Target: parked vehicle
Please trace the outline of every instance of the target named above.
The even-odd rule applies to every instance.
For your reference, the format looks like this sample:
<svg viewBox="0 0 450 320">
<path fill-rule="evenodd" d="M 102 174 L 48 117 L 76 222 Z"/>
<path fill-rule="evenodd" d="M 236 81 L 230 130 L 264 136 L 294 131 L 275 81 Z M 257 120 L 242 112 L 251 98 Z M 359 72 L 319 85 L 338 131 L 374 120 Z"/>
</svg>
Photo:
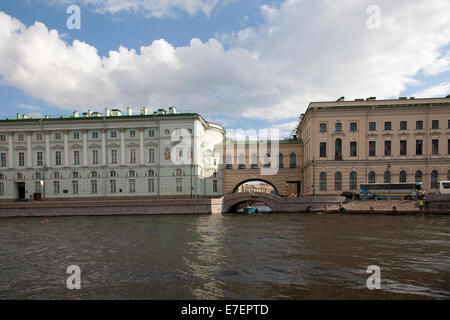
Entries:
<svg viewBox="0 0 450 320">
<path fill-rule="evenodd" d="M 439 184 L 439 194 L 450 194 L 450 181 L 440 181 Z"/>
<path fill-rule="evenodd" d="M 394 198 L 409 199 L 416 199 L 418 193 L 423 193 L 423 191 L 426 191 L 423 183 L 399 183 L 395 184 L 387 183 L 372 183 L 370 184 L 361 184 L 360 186 L 361 194 L 365 197 L 372 199 Z"/>
</svg>

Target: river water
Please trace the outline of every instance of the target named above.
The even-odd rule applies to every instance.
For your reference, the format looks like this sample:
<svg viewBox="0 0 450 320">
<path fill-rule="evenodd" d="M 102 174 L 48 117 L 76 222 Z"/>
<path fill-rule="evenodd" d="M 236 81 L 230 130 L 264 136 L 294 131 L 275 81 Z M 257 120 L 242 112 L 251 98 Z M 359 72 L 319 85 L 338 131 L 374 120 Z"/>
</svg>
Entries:
<svg viewBox="0 0 450 320">
<path fill-rule="evenodd" d="M 254 216 L 234 215 L 199 215 L 33 218 L 0 218 L 0 299 L 321 299 L 450 299 L 450 216 L 414 216 L 307 214 L 259 214 Z M 81 290 L 70 290 L 66 288 L 67 268 L 72 264 L 81 268 Z M 381 290 L 369 290 L 365 284 L 370 274 L 366 273 L 367 266 L 378 265 L 381 271 Z"/>
</svg>

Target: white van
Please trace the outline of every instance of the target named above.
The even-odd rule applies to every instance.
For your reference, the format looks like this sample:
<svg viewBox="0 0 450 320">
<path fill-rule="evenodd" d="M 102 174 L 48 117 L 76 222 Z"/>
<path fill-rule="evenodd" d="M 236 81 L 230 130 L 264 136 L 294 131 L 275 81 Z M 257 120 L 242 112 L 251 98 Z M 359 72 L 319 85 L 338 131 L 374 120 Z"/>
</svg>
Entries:
<svg viewBox="0 0 450 320">
<path fill-rule="evenodd" d="M 440 181 L 439 184 L 439 194 L 450 194 L 450 181 Z"/>
</svg>

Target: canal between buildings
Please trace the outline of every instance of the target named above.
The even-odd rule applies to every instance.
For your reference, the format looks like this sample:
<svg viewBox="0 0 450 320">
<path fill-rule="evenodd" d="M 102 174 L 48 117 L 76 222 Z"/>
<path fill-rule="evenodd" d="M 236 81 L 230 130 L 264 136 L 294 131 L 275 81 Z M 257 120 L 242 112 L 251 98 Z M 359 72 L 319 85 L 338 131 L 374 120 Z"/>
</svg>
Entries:
<svg viewBox="0 0 450 320">
<path fill-rule="evenodd" d="M 339 215 L 331 214 L 259 214 L 254 216 L 234 215 L 194 215 L 36 218 L 0 218 L 0 299 L 270 299 L 378 299 L 417 298 L 450 299 L 450 216 Z M 66 288 L 67 266 L 78 265 L 81 270 L 81 290 L 70 290 Z M 368 267 L 374 265 L 379 266 L 381 273 L 381 289 L 369 290 L 365 282 L 372 275 L 366 272 Z"/>
</svg>

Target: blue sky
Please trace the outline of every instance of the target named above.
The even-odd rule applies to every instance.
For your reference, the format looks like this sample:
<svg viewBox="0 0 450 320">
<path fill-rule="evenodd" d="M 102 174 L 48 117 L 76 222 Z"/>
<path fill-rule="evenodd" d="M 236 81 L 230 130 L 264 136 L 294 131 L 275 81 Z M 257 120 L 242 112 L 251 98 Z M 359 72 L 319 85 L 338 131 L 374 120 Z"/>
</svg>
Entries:
<svg viewBox="0 0 450 320">
<path fill-rule="evenodd" d="M 400 96 L 444 96 L 450 93 L 450 27 L 448 19 L 449 3 L 444 1 L 379 1 L 381 26 L 373 31 L 367 27 L 369 1 L 307 1 L 192 0 L 167 2 L 160 0 L 84 0 L 78 1 L 56 0 L 32 0 L 26 1 L 2 0 L 0 7 L 0 27 L 10 32 L 0 35 L 0 100 L 0 118 L 14 117 L 16 113 L 57 116 L 70 114 L 74 110 L 84 111 L 89 108 L 100 111 L 107 107 L 133 107 L 136 112 L 144 105 L 154 109 L 174 105 L 185 111 L 197 112 L 229 129 L 238 129 L 277 127 L 284 137 L 289 134 L 309 101 L 334 100 L 342 96 L 350 99 L 374 96 L 378 98 L 396 98 Z M 81 30 L 70 30 L 66 27 L 67 7 L 75 3 L 81 8 Z"/>
</svg>

